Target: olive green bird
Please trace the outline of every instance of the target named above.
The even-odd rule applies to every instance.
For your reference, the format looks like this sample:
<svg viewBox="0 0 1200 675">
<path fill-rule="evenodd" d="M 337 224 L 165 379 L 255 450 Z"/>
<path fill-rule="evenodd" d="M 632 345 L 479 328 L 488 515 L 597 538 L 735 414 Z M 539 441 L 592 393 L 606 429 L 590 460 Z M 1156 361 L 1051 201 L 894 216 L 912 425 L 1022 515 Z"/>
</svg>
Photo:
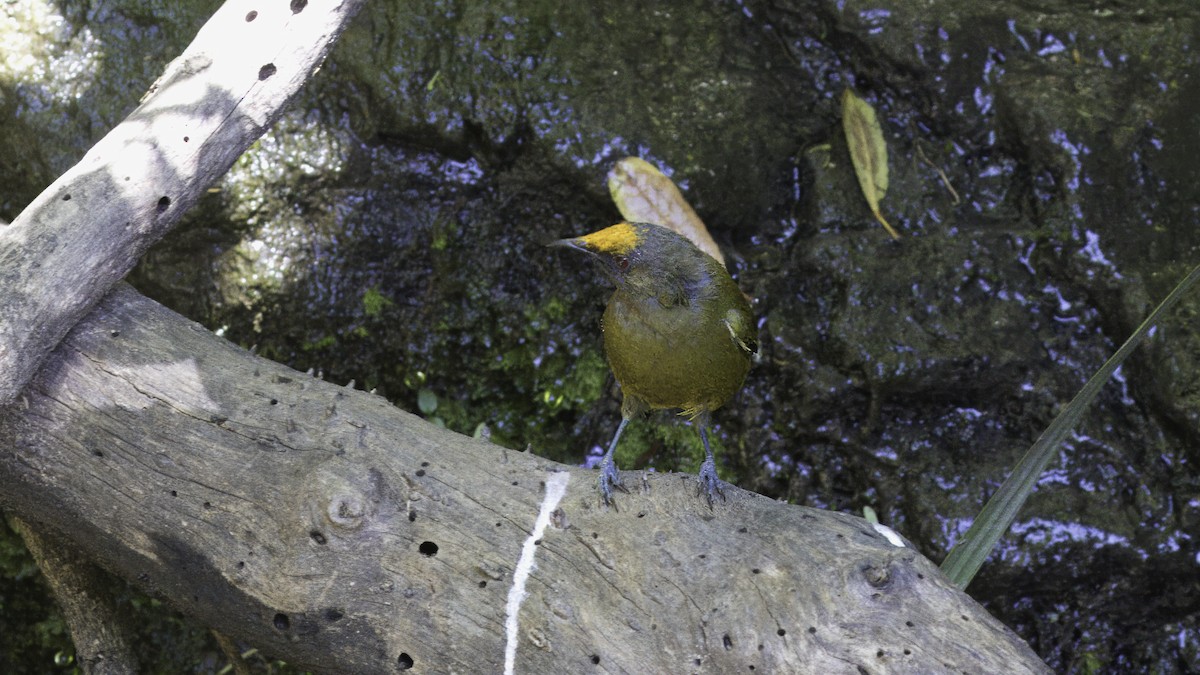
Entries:
<svg viewBox="0 0 1200 675">
<path fill-rule="evenodd" d="M 664 227 L 645 223 L 621 223 L 584 236 L 562 240 L 552 243 L 585 252 L 599 261 L 602 271 L 617 285 L 602 318 L 604 348 L 611 369 L 623 392 L 622 419 L 600 465 L 600 491 L 606 505 L 612 503 L 612 487 L 623 489 L 614 458 L 616 446 L 629 421 L 653 409 L 679 409 L 698 429 L 706 454 L 698 476 L 711 508 L 715 492 L 723 497 L 707 433 L 710 413 L 723 405 L 740 389 L 758 348 L 757 333 L 748 301 L 723 266 L 684 237 Z"/>
</svg>

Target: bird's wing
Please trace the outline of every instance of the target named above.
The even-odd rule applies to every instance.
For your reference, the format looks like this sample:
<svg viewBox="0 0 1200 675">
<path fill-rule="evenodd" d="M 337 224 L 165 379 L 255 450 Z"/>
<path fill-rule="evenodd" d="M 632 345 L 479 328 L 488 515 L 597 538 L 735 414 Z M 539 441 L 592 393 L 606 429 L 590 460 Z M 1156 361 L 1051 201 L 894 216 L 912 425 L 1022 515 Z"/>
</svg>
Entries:
<svg viewBox="0 0 1200 675">
<path fill-rule="evenodd" d="M 722 320 L 728 330 L 733 342 L 750 357 L 757 356 L 759 347 L 756 330 L 745 314 L 735 308 L 731 308 L 726 313 Z"/>
</svg>

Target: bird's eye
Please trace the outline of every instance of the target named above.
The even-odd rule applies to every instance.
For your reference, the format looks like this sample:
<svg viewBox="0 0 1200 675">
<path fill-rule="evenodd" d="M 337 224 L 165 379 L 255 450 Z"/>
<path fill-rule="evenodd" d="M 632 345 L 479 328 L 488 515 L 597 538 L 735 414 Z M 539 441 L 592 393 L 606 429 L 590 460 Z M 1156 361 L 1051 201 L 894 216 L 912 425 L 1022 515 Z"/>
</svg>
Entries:
<svg viewBox="0 0 1200 675">
<path fill-rule="evenodd" d="M 630 264 L 628 257 L 624 256 L 617 256 L 615 260 L 616 265 L 620 270 L 624 271 L 628 269 Z"/>
</svg>

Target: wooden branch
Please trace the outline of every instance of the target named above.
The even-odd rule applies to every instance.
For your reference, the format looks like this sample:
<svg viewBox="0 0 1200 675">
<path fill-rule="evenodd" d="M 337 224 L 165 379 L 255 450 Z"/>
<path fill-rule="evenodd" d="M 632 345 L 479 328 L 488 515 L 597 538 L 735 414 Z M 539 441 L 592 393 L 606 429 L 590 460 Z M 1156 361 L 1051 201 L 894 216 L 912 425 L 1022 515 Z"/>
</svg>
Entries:
<svg viewBox="0 0 1200 675">
<path fill-rule="evenodd" d="M 11 402 L 70 328 L 118 281 L 127 274 L 144 251 L 168 231 L 198 198 L 278 118 L 287 102 L 319 67 L 331 45 L 364 0 L 271 1 L 255 3 L 228 1 L 203 27 L 187 50 L 171 63 L 140 106 L 89 151 L 81 161 L 40 194 L 11 225 L 0 229 L 0 403 Z"/>
<path fill-rule="evenodd" d="M 20 399 L 0 412 L 0 506 L 73 539 L 88 555 L 224 632 L 297 665 L 326 672 L 503 672 L 507 653 L 516 672 L 764 672 L 1048 672 L 1028 647 L 945 579 L 927 559 L 858 518 L 783 504 L 730 487 L 727 501 L 708 509 L 689 475 L 625 473 L 633 494 L 619 496 L 619 510 L 600 508 L 594 472 L 567 467 L 436 428 L 375 396 L 326 383 L 249 354 L 121 286 L 72 331 Z"/>
<path fill-rule="evenodd" d="M 20 535 L 50 587 L 68 625 L 75 646 L 76 660 L 87 675 L 128 675 L 139 672 L 131 643 L 131 631 L 107 591 L 106 576 L 88 559 L 79 554 L 72 545 L 60 537 L 45 533 L 20 518 L 12 517 L 11 523 Z"/>
</svg>

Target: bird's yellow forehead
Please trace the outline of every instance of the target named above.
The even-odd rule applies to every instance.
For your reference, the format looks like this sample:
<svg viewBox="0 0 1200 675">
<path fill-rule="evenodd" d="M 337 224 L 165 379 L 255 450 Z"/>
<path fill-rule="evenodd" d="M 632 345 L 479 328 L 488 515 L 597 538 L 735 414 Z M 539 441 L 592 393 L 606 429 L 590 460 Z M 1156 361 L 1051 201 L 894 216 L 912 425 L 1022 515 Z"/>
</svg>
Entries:
<svg viewBox="0 0 1200 675">
<path fill-rule="evenodd" d="M 628 223 L 623 222 L 578 238 L 582 243 L 593 251 L 615 255 L 626 255 L 639 245 L 640 238 L 635 228 Z"/>
</svg>

